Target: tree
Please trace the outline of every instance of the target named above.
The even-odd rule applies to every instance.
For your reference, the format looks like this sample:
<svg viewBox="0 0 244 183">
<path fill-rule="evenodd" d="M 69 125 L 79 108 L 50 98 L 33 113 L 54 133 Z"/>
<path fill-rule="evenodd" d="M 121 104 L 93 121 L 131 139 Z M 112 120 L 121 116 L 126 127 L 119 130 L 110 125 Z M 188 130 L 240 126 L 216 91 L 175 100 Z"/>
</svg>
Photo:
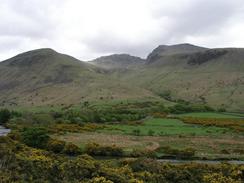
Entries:
<svg viewBox="0 0 244 183">
<path fill-rule="evenodd" d="M 11 114 L 9 110 L 7 109 L 4 109 L 0 110 L 0 124 L 4 124 L 9 121 L 10 117 L 11 119 Z"/>
<path fill-rule="evenodd" d="M 39 148 L 45 148 L 48 142 L 49 138 L 47 130 L 44 128 L 25 128 L 21 134 L 23 142 L 27 145 L 32 147 Z"/>
</svg>

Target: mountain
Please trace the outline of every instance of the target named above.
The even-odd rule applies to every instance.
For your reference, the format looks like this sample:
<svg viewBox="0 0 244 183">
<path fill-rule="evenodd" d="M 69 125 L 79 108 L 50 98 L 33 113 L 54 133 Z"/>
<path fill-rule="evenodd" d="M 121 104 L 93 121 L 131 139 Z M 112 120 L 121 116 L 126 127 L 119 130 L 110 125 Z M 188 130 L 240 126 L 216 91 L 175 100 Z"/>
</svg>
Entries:
<svg viewBox="0 0 244 183">
<path fill-rule="evenodd" d="M 165 55 L 165 50 L 157 53 L 159 56 L 154 60 L 149 56 L 144 67 L 137 72 L 129 72 L 124 77 L 120 77 L 122 81 L 126 81 L 138 86 L 149 90 L 161 96 L 168 92 L 175 99 L 182 99 L 196 103 L 204 103 L 216 107 L 224 107 L 231 110 L 244 110 L 244 49 L 239 48 L 203 49 L 200 51 L 196 51 L 195 46 L 194 49 L 186 52 L 177 53 L 173 54 L 173 51 L 169 50 L 170 54 Z M 174 48 L 179 46 L 170 46 Z"/>
<path fill-rule="evenodd" d="M 149 91 L 143 90 L 125 83 L 112 78 L 107 74 L 105 70 L 88 63 L 80 61 L 70 56 L 59 53 L 51 49 L 39 49 L 20 54 L 14 57 L 0 63 L 0 106 L 7 106 L 11 105 L 17 106 L 21 105 L 30 106 L 48 105 L 57 104 L 61 105 L 68 104 L 76 104 L 88 100 L 94 100 L 121 99 L 147 97 L 152 95 Z"/>
<path fill-rule="evenodd" d="M 114 54 L 112 55 L 100 57 L 94 60 L 90 61 L 90 63 L 98 66 L 103 68 L 110 69 L 122 69 L 135 68 L 139 66 L 144 64 L 145 62 L 145 60 L 139 57 L 132 56 L 127 54 Z"/>
<path fill-rule="evenodd" d="M 57 105 L 76 104 L 86 101 L 95 100 L 130 99 L 150 99 L 163 100 L 165 94 L 169 95 L 173 101 L 181 99 L 196 103 L 206 104 L 218 108 L 222 107 L 234 111 L 244 111 L 244 48 L 224 48 L 212 49 L 196 46 L 189 44 L 169 45 L 171 46 L 162 45 L 153 50 L 148 56 L 146 60 L 125 54 L 118 54 L 101 57 L 89 62 L 83 62 L 67 55 L 61 54 L 51 49 L 43 49 L 35 50 L 21 54 L 0 63 L 0 106 L 16 105 L 21 106 Z"/>
</svg>

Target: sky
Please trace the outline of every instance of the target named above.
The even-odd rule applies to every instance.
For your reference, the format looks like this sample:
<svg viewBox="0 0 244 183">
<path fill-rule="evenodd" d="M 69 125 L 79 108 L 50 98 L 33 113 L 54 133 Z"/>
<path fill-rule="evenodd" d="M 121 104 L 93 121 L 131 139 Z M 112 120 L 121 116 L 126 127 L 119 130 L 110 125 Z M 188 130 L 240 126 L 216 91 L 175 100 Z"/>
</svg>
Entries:
<svg viewBox="0 0 244 183">
<path fill-rule="evenodd" d="M 118 53 L 126 53 L 137 56 L 145 57 L 155 48 L 159 45 L 167 45 L 185 43 L 189 43 L 210 48 L 221 47 L 244 47 L 244 0 L 0 0 L 0 61 L 4 60 L 22 52 L 40 48 L 51 48 L 59 52 L 71 55 L 81 60 L 90 60 L 100 56 Z"/>
</svg>

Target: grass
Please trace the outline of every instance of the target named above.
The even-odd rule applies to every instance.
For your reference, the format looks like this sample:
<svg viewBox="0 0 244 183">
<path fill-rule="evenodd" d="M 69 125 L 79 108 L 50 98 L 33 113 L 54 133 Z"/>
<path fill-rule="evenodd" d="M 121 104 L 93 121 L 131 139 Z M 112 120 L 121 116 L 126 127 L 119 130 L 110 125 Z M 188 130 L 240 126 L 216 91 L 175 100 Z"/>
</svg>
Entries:
<svg viewBox="0 0 244 183">
<path fill-rule="evenodd" d="M 125 152 L 130 152 L 134 149 L 149 150 L 154 150 L 159 147 L 168 146 L 178 149 L 192 148 L 196 149 L 196 156 L 212 159 L 218 158 L 237 159 L 244 160 L 244 155 L 236 152 L 241 151 L 244 146 L 244 138 L 243 134 L 234 132 L 234 131 L 227 128 L 223 128 L 214 126 L 208 126 L 189 124 L 184 123 L 177 119 L 149 118 L 143 122 L 138 124 L 133 123 L 131 124 L 106 124 L 103 129 L 99 129 L 94 132 L 72 133 L 68 133 L 60 135 L 55 135 L 52 137 L 76 144 L 83 149 L 87 143 L 94 142 L 99 144 L 108 146 L 113 144 L 124 149 Z M 141 132 L 138 134 L 134 133 L 137 129 Z"/>
<path fill-rule="evenodd" d="M 231 119 L 236 118 L 244 118 L 244 114 L 234 113 L 225 113 L 209 112 L 195 112 L 193 113 L 188 113 L 175 115 L 175 116 L 182 117 L 191 117 L 206 118 L 226 118 L 224 119 L 229 118 Z"/>
<path fill-rule="evenodd" d="M 138 135 L 140 136 L 153 135 L 157 136 L 178 135 L 188 135 L 192 136 L 197 135 L 197 136 L 202 135 L 200 136 L 205 135 L 215 136 L 227 133 L 231 133 L 231 131 L 230 130 L 226 128 L 216 127 L 213 126 L 209 127 L 198 125 L 186 124 L 181 121 L 177 119 L 170 119 L 154 118 L 150 118 L 152 119 L 148 119 L 140 125 L 117 124 L 105 125 L 107 126 L 105 129 L 99 130 L 101 132 L 111 134 Z"/>
</svg>

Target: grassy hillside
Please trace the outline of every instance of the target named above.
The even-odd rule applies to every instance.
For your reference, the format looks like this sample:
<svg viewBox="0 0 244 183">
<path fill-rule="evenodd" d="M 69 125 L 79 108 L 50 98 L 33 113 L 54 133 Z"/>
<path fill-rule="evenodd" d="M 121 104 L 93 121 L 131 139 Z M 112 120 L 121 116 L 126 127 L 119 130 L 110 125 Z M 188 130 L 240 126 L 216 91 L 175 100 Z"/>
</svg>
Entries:
<svg viewBox="0 0 244 183">
<path fill-rule="evenodd" d="M 20 106 L 18 105 L 35 106 L 52 104 L 56 105 L 75 104 L 88 100 L 101 100 L 122 99 L 148 97 L 152 96 L 151 92 L 141 89 L 123 82 L 119 82 L 115 79 L 113 79 L 102 69 L 90 64 L 78 60 L 72 57 L 58 53 L 56 51 L 49 49 L 41 49 L 23 53 L 0 63 L 0 105 L 3 106 Z"/>
</svg>

